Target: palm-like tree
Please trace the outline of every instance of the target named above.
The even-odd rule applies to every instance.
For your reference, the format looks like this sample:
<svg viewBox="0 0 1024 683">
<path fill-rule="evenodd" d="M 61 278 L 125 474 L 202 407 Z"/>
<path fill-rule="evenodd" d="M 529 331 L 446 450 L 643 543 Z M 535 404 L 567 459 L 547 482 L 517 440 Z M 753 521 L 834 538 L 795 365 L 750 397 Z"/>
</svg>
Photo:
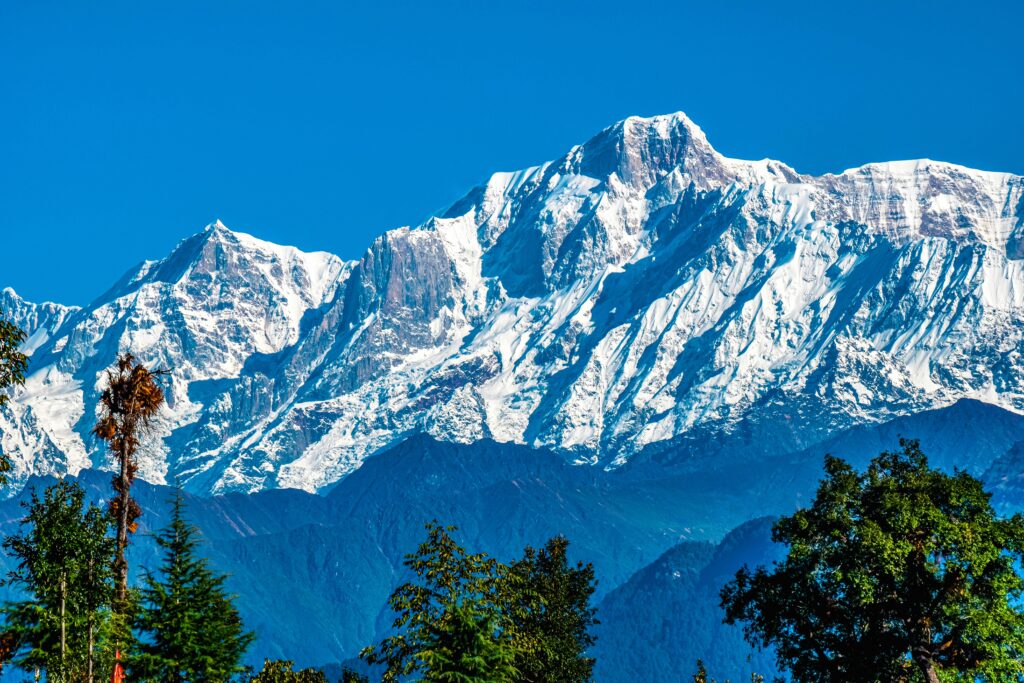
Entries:
<svg viewBox="0 0 1024 683">
<path fill-rule="evenodd" d="M 93 431 L 100 439 L 104 440 L 118 461 L 119 471 L 112 480 L 116 496 L 110 501 L 110 510 L 116 522 L 116 550 L 114 568 L 116 580 L 115 612 L 125 607 L 127 599 L 127 581 L 128 567 L 125 555 L 129 533 L 134 533 L 141 511 L 137 503 L 130 497 L 130 490 L 137 468 L 136 454 L 142 438 L 164 401 L 164 393 L 155 379 L 165 371 L 150 371 L 129 352 L 119 356 L 116 366 L 107 371 L 107 387 L 100 396 L 101 415 Z"/>
</svg>

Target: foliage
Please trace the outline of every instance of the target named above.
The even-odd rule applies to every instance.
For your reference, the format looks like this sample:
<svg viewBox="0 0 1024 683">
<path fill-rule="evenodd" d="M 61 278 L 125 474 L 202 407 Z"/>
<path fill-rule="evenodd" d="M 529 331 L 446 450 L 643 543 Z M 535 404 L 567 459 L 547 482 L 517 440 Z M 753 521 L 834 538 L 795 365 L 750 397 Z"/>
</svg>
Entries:
<svg viewBox="0 0 1024 683">
<path fill-rule="evenodd" d="M 125 555 L 129 533 L 134 533 L 141 510 L 129 494 L 137 470 L 136 455 L 142 436 L 164 401 L 164 396 L 155 379 L 163 371 L 150 371 L 129 353 L 124 353 L 118 359 L 115 369 L 107 370 L 107 387 L 100 396 L 100 418 L 93 430 L 95 435 L 105 441 L 118 462 L 119 471 L 112 481 L 115 494 L 110 503 L 110 511 L 116 522 L 116 556 L 114 564 L 117 582 L 114 611 L 124 612 L 128 587 L 127 581 L 128 567 Z"/>
<path fill-rule="evenodd" d="M 15 325 L 7 320 L 0 313 L 0 407 L 6 404 L 9 399 L 5 391 L 11 387 L 23 385 L 28 364 L 28 357 L 19 350 L 26 339 L 25 332 Z"/>
<path fill-rule="evenodd" d="M 568 540 L 558 537 L 550 540 L 540 551 L 527 547 L 522 558 L 506 566 L 482 554 L 470 554 L 451 538 L 455 529 L 433 522 L 427 525 L 427 539 L 404 562 L 417 578 L 397 588 L 389 600 L 397 616 L 394 623 L 395 634 L 360 653 L 370 664 L 384 664 L 383 681 L 394 681 L 409 676 L 434 681 L 476 681 L 583 682 L 591 679 L 594 661 L 584 655 L 594 641 L 588 629 L 597 622 L 589 602 L 594 590 L 594 573 L 591 565 L 570 566 L 567 559 Z"/>
<path fill-rule="evenodd" d="M 0 409 L 10 400 L 6 391 L 12 387 L 23 385 L 28 364 L 28 357 L 19 350 L 26 337 L 25 332 L 0 315 Z M 10 457 L 0 451 L 0 487 L 8 484 L 8 476 L 13 467 Z"/>
<path fill-rule="evenodd" d="M 511 610 L 515 633 L 529 635 L 529 647 L 518 648 L 515 663 L 521 681 L 538 682 L 580 683 L 591 680 L 595 661 L 585 655 L 596 641 L 589 629 L 597 624 L 596 609 L 589 605 L 596 586 L 593 565 L 580 563 L 572 567 L 567 559 L 568 539 L 559 536 L 549 540 L 542 550 L 526 547 L 523 557 L 509 566 L 504 583 L 508 591 L 507 599 L 513 601 L 520 597 L 520 609 Z"/>
<path fill-rule="evenodd" d="M 7 632 L 18 644 L 11 648 L 19 667 L 46 669 L 50 681 L 65 681 L 88 676 L 96 667 L 95 645 L 105 618 L 105 607 L 112 587 L 111 560 L 113 556 L 113 539 L 109 538 L 110 521 L 104 511 L 95 506 L 84 506 L 84 490 L 74 482 L 62 481 L 46 489 L 41 499 L 35 490 L 25 505 L 27 513 L 22 522 L 23 531 L 6 539 L 3 547 L 19 561 L 9 576 L 10 581 L 24 589 L 28 597 L 6 605 Z"/>
<path fill-rule="evenodd" d="M 231 595 L 224 590 L 225 576 L 213 573 L 205 559 L 197 557 L 197 530 L 185 521 L 183 496 L 179 490 L 173 502 L 173 515 L 169 526 L 159 533 L 155 541 L 164 552 L 159 577 L 147 574 L 141 594 L 141 611 L 138 623 L 139 635 L 136 654 L 129 662 L 131 676 L 165 683 L 226 681 L 242 669 L 239 662 L 254 635 L 245 632 Z"/>
<path fill-rule="evenodd" d="M 837 457 L 826 458 L 826 475 L 811 506 L 776 522 L 772 539 L 788 546 L 788 556 L 771 568 L 742 569 L 720 594 L 728 623 L 743 621 L 748 640 L 761 646 L 775 645 L 780 666 L 790 669 L 796 681 L 860 681 L 1017 680 L 1024 672 L 1024 615 L 1021 611 L 1023 581 L 1014 569 L 1024 550 L 1024 518 L 997 518 L 979 481 L 963 472 L 948 475 L 931 469 L 917 442 L 901 440 L 901 451 L 881 453 L 862 474 Z"/>
<path fill-rule="evenodd" d="M 389 604 L 397 615 L 393 625 L 397 632 L 377 645 L 365 648 L 360 655 L 370 663 L 386 665 L 382 680 L 387 683 L 407 676 L 422 675 L 428 678 L 432 672 L 430 663 L 423 658 L 423 653 L 436 644 L 437 633 L 453 627 L 448 623 L 461 615 L 455 608 L 466 602 L 473 602 L 473 614 L 495 627 L 491 637 L 496 640 L 509 639 L 508 624 L 501 609 L 499 591 L 497 562 L 483 554 L 469 554 L 455 542 L 451 535 L 455 528 L 442 526 L 435 521 L 426 525 L 427 538 L 414 553 L 406 556 L 405 564 L 416 576 L 417 581 L 400 585 L 389 598 Z"/>
<path fill-rule="evenodd" d="M 249 678 L 249 683 L 329 683 L 322 671 L 310 668 L 297 671 L 293 670 L 294 662 L 286 660 L 265 660 L 263 668 L 259 673 Z"/>
<path fill-rule="evenodd" d="M 425 673 L 423 680 L 432 683 L 499 683 L 520 680 L 514 665 L 516 654 L 510 640 L 494 636 L 500 632 L 494 615 L 481 610 L 479 603 L 473 600 L 465 600 L 447 606 L 441 619 L 429 625 L 423 649 L 416 655 L 423 662 Z"/>
<path fill-rule="evenodd" d="M 340 683 L 369 683 L 368 677 L 359 673 L 353 669 L 345 666 L 342 671 L 342 677 Z"/>
</svg>

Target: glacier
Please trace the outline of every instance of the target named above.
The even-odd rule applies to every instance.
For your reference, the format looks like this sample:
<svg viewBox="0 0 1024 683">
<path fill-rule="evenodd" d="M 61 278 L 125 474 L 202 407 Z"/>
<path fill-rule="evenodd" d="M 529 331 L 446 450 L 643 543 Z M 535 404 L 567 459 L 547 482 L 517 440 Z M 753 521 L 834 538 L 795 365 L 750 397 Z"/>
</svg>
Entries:
<svg viewBox="0 0 1024 683">
<path fill-rule="evenodd" d="M 357 262 L 269 243 L 215 223 L 184 241 L 165 259 L 140 264 L 90 305 L 80 308 L 26 302 L 9 289 L 0 293 L 0 310 L 29 332 L 30 377 L 0 414 L 0 447 L 14 459 L 14 480 L 108 466 L 107 455 L 90 433 L 104 369 L 128 349 L 152 367 L 167 369 L 167 405 L 145 447 L 139 476 L 153 483 L 179 482 L 197 494 L 287 488 L 325 492 L 374 455 L 416 434 L 459 444 L 491 440 L 541 447 L 580 465 L 616 469 L 702 443 L 735 440 L 748 458 L 803 449 L 848 430 L 973 400 L 1024 413 L 1024 177 L 927 160 L 878 163 L 823 176 L 804 175 L 777 160 L 745 161 L 721 156 L 689 117 L 678 114 L 622 120 L 555 160 L 517 172 L 495 174 L 438 216 L 379 236 Z"/>
</svg>

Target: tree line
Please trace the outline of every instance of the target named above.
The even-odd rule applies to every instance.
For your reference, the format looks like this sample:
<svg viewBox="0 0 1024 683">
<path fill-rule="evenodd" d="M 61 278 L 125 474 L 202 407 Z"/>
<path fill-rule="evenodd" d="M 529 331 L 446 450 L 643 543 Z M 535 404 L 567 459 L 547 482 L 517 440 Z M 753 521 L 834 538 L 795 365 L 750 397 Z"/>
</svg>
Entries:
<svg viewBox="0 0 1024 683">
<path fill-rule="evenodd" d="M 773 650 L 780 670 L 796 682 L 935 683 L 942 681 L 1024 681 L 1024 516 L 999 517 L 981 481 L 964 472 L 945 473 L 930 467 L 918 441 L 900 440 L 900 450 L 880 454 L 861 472 L 837 456 L 825 458 L 825 475 L 810 506 L 776 521 L 771 538 L 788 549 L 785 558 L 769 567 L 741 568 L 720 592 L 724 622 L 741 625 L 751 646 Z M 254 635 L 246 631 L 225 581 L 198 553 L 198 531 L 187 522 L 181 490 L 172 501 L 171 522 L 155 536 L 162 562 L 135 587 L 129 586 L 126 550 L 142 512 L 131 496 L 137 453 L 164 400 L 157 373 L 124 353 L 107 375 L 94 434 L 106 443 L 117 464 L 107 509 L 86 503 L 83 489 L 66 479 L 28 497 L 20 530 L 2 543 L 17 564 L 8 577 L 24 596 L 2 608 L 6 626 L 0 635 L 0 659 L 54 682 L 113 680 L 177 681 L 326 682 L 322 672 L 268 660 L 258 673 L 239 664 Z M 389 635 L 359 653 L 367 672 L 344 671 L 344 683 L 367 681 L 370 674 L 385 682 L 413 680 L 450 683 L 583 682 L 592 680 L 595 611 L 590 603 L 596 583 L 592 565 L 568 562 L 568 540 L 559 536 L 508 564 L 459 546 L 453 528 L 434 521 L 426 525 L 426 539 L 403 561 L 411 577 L 388 599 L 395 616 Z M 25 334 L 0 318 L 0 410 L 8 403 L 8 388 L 24 383 L 28 360 L 18 351 Z M 0 452 L 0 479 L 13 470 L 9 456 Z M 698 661 L 694 683 L 713 680 Z"/>
</svg>

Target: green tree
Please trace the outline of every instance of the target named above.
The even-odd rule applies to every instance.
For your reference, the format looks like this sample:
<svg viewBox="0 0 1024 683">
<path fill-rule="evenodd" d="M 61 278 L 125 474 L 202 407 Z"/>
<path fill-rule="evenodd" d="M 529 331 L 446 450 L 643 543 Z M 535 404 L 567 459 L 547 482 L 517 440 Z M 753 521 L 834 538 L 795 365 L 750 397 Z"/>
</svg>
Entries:
<svg viewBox="0 0 1024 683">
<path fill-rule="evenodd" d="M 913 680 L 1012 681 L 1024 677 L 1024 615 L 1021 610 L 1024 583 L 1014 567 L 1024 552 L 1024 520 L 1019 515 L 1008 519 L 997 517 L 980 482 L 966 473 L 945 474 L 931 469 L 917 441 L 900 440 L 901 451 L 881 453 L 862 474 L 841 459 L 826 457 L 826 475 L 811 506 L 776 522 L 773 540 L 790 546 L 786 559 L 770 568 L 742 569 L 721 593 L 727 623 L 745 622 L 745 631 L 752 644 L 775 647 L 780 666 L 789 669 L 796 681 L 908 681 Z"/>
<path fill-rule="evenodd" d="M 227 680 L 243 670 L 239 663 L 254 635 L 245 631 L 239 614 L 224 586 L 226 576 L 215 573 L 204 558 L 196 557 L 198 531 L 185 520 L 183 495 L 179 489 L 173 501 L 172 520 L 155 538 L 163 553 L 159 576 L 147 573 L 141 593 L 141 608 L 138 624 L 137 654 L 128 662 L 131 676 L 163 683 L 215 683 Z"/>
<path fill-rule="evenodd" d="M 340 683 L 369 683 L 368 677 L 359 673 L 355 670 L 345 666 L 342 670 L 342 677 Z"/>
<path fill-rule="evenodd" d="M 498 562 L 482 554 L 469 554 L 455 542 L 451 535 L 455 527 L 445 527 L 434 521 L 426 525 L 427 538 L 415 552 L 406 556 L 404 563 L 415 575 L 415 580 L 398 587 L 388 600 L 397 616 L 393 624 L 396 633 L 376 645 L 364 649 L 361 655 L 368 663 L 385 665 L 382 681 L 389 682 L 413 675 L 429 680 L 443 661 L 423 654 L 430 650 L 438 650 L 440 634 L 450 633 L 457 628 L 451 621 L 464 617 L 463 607 L 470 609 L 474 619 L 485 621 L 493 630 L 487 635 L 496 643 L 510 640 L 509 623 L 501 608 Z"/>
<path fill-rule="evenodd" d="M 542 550 L 526 547 L 523 557 L 510 565 L 505 575 L 509 599 L 521 609 L 511 610 L 515 633 L 526 636 L 528 646 L 518 648 L 515 664 L 520 680 L 530 683 L 581 683 L 591 680 L 595 661 L 585 654 L 596 641 L 589 629 L 598 623 L 595 609 L 589 604 L 596 585 L 592 564 L 578 563 L 572 567 L 567 559 L 568 539 L 559 536 L 549 540 Z"/>
<path fill-rule="evenodd" d="M 328 683 L 328 679 L 322 671 L 310 668 L 294 671 L 294 662 L 286 660 L 265 660 L 263 668 L 259 673 L 249 678 L 249 683 Z"/>
<path fill-rule="evenodd" d="M 440 620 L 428 625 L 424 646 L 417 656 L 424 666 L 425 673 L 422 680 L 432 683 L 498 683 L 520 680 L 514 664 L 516 653 L 510 640 L 496 636 L 500 629 L 493 614 L 482 608 L 480 603 L 471 598 L 447 606 Z"/>
<path fill-rule="evenodd" d="M 128 564 L 125 556 L 129 533 L 134 533 L 141 510 L 129 494 L 137 469 L 136 456 L 142 437 L 164 401 L 164 396 L 155 379 L 163 371 L 150 371 L 129 353 L 120 355 L 114 369 L 107 371 L 107 387 L 100 396 L 100 418 L 92 431 L 96 436 L 105 441 L 118 462 L 119 471 L 112 481 L 115 494 L 110 503 L 110 510 L 116 522 L 116 554 L 114 565 L 116 584 L 114 611 L 123 615 L 127 611 L 128 589 Z"/>
<path fill-rule="evenodd" d="M 9 321 L 0 312 L 0 407 L 6 404 L 9 398 L 6 392 L 10 387 L 23 385 L 28 364 L 28 358 L 20 349 L 26 338 L 25 332 Z"/>
<path fill-rule="evenodd" d="M 7 320 L 0 313 L 0 408 L 6 405 L 9 399 L 8 391 L 11 387 L 23 385 L 28 364 L 28 357 L 19 350 L 26 338 L 25 332 Z M 9 456 L 0 451 L 0 486 L 5 486 L 9 483 L 8 478 L 13 466 Z"/>
<path fill-rule="evenodd" d="M 113 555 L 113 540 L 108 535 L 110 527 L 109 517 L 98 507 L 84 505 L 84 492 L 79 485 L 65 480 L 47 488 L 41 498 L 35 490 L 25 505 L 27 513 L 22 522 L 23 532 L 6 538 L 3 547 L 17 559 L 18 565 L 9 575 L 10 582 L 24 589 L 27 598 L 6 605 L 7 628 L 21 644 L 16 662 L 21 668 L 46 670 L 50 681 L 93 680 L 97 628 L 103 621 L 103 609 L 112 588 L 110 562 Z"/>
</svg>

